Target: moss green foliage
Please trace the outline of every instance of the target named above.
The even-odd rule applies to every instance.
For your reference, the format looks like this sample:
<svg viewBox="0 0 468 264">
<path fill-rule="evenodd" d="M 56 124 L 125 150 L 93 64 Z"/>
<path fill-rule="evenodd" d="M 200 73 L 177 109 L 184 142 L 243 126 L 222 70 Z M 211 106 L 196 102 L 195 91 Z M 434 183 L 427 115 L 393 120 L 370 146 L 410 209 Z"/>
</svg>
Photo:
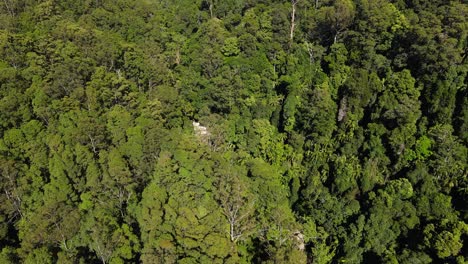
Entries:
<svg viewBox="0 0 468 264">
<path fill-rule="evenodd" d="M 0 263 L 466 263 L 468 248 L 468 96 L 467 82 L 468 8 L 466 1 L 366 0 L 3 0 L 0 6 Z"/>
</svg>

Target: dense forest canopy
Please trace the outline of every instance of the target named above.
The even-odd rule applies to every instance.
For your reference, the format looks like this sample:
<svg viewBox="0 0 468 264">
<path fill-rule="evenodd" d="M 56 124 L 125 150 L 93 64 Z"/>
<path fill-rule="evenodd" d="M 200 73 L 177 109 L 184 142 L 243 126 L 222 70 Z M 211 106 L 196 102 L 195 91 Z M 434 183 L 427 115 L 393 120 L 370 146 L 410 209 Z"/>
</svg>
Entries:
<svg viewBox="0 0 468 264">
<path fill-rule="evenodd" d="M 467 92 L 468 4 L 461 0 L 14 0 L 2 0 L 0 10 L 0 263 L 433 263 L 466 263 L 468 259 L 468 97 Z"/>
</svg>

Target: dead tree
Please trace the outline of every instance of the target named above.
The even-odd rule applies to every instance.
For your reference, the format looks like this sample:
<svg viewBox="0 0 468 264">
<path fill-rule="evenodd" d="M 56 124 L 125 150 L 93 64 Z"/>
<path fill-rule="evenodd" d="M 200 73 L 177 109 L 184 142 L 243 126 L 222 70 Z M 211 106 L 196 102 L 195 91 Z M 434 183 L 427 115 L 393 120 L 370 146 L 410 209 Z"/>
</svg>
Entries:
<svg viewBox="0 0 468 264">
<path fill-rule="evenodd" d="M 301 0 L 291 0 L 292 7 L 291 18 L 290 35 L 290 46 L 291 46 L 293 41 L 294 35 L 295 24 L 296 12 L 296 7 L 297 3 Z"/>
</svg>

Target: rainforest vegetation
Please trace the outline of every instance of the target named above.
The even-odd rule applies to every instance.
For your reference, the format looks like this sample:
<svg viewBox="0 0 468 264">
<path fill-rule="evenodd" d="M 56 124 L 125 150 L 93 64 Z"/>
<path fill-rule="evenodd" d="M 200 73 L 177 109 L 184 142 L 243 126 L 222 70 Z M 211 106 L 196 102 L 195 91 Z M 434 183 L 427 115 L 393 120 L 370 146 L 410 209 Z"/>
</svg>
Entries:
<svg viewBox="0 0 468 264">
<path fill-rule="evenodd" d="M 467 86 L 468 56 L 468 3 L 460 0 L 67 0 L 1 0 L 0 5 L 0 263 L 307 263 L 468 263 L 468 93 Z"/>
</svg>

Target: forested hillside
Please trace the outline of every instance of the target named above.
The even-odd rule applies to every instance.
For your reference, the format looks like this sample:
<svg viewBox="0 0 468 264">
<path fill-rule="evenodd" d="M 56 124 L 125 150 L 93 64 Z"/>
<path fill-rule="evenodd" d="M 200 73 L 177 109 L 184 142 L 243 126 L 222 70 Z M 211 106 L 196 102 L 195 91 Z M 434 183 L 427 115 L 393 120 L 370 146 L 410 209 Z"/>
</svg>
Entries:
<svg viewBox="0 0 468 264">
<path fill-rule="evenodd" d="M 44 0 L 2 0 L 0 10 L 0 263 L 40 264 L 61 263 L 449 263 L 465 264 L 468 260 L 468 97 L 467 82 L 468 60 L 468 4 L 463 0 Z"/>
</svg>

